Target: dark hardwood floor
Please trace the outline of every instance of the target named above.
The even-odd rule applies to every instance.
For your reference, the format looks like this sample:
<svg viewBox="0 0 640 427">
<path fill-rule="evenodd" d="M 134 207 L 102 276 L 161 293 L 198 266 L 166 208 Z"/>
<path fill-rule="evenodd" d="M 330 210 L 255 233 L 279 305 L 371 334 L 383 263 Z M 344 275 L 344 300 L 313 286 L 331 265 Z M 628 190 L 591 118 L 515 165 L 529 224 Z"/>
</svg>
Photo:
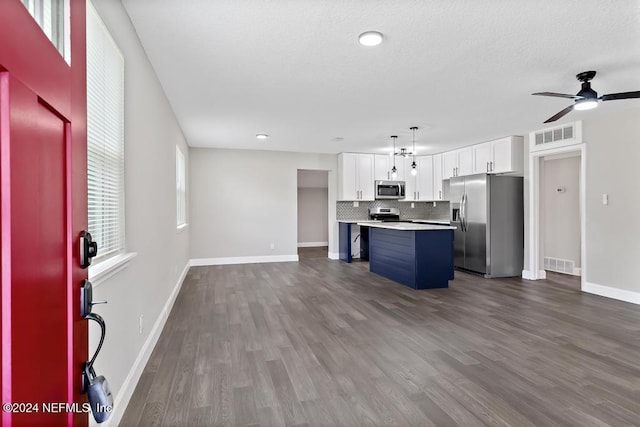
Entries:
<svg viewBox="0 0 640 427">
<path fill-rule="evenodd" d="M 167 323 L 124 415 L 121 426 L 297 425 L 464 426 L 490 425 L 503 426 L 615 426 L 640 424 L 640 307 L 579 292 L 578 278 L 553 274 L 545 281 L 531 282 L 518 279 L 486 279 L 458 272 L 449 289 L 414 291 L 368 272 L 368 263 L 346 264 L 313 255 L 313 249 L 297 263 L 285 263 L 195 267 L 190 270 Z"/>
</svg>

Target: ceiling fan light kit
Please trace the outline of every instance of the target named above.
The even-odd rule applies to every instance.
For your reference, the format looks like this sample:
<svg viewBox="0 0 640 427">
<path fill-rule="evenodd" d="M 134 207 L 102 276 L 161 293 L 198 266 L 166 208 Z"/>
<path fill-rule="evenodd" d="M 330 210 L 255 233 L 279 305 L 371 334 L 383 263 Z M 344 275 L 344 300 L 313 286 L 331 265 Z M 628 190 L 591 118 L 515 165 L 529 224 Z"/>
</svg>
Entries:
<svg viewBox="0 0 640 427">
<path fill-rule="evenodd" d="M 572 99 L 576 102 L 545 121 L 544 123 L 549 123 L 557 120 L 575 109 L 580 111 L 592 109 L 597 107 L 599 101 L 605 101 L 625 99 L 640 98 L 640 91 L 625 92 L 608 94 L 598 97 L 597 92 L 591 88 L 590 81 L 596 76 L 596 71 L 585 71 L 576 75 L 576 79 L 581 82 L 581 90 L 575 95 L 566 94 L 551 92 L 543 92 L 533 93 L 532 95 L 556 97 Z"/>
</svg>

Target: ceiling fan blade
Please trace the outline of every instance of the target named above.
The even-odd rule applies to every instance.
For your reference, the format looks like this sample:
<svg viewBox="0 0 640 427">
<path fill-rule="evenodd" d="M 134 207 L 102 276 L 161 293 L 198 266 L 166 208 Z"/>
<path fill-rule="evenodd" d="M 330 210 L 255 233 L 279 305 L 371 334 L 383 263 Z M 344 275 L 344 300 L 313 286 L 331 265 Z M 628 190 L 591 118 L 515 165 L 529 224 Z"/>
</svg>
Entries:
<svg viewBox="0 0 640 427">
<path fill-rule="evenodd" d="M 620 93 L 608 94 L 603 95 L 600 99 L 604 101 L 615 100 L 625 99 L 640 98 L 640 91 L 633 91 L 631 92 L 624 92 Z"/>
<path fill-rule="evenodd" d="M 544 96 L 557 97 L 573 99 L 583 98 L 575 95 L 564 94 L 551 92 L 539 92 L 537 93 L 533 93 L 532 95 Z"/>
<path fill-rule="evenodd" d="M 553 116 L 545 121 L 544 123 L 548 123 L 553 122 L 561 118 L 570 112 L 574 109 L 574 105 L 571 105 Z"/>
</svg>

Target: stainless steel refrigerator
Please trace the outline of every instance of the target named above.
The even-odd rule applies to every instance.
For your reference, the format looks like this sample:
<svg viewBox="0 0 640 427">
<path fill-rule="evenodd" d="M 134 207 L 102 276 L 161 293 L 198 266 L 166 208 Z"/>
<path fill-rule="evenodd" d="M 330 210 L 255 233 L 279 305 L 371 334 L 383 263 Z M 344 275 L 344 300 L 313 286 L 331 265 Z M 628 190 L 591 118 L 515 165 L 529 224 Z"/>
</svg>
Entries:
<svg viewBox="0 0 640 427">
<path fill-rule="evenodd" d="M 520 276 L 522 272 L 524 251 L 524 236 L 523 177 L 498 175 L 477 174 L 463 177 L 454 177 L 450 179 L 448 193 L 450 204 L 451 225 L 457 227 L 454 231 L 455 241 L 455 251 L 454 264 L 456 268 L 482 274 L 486 277 L 499 277 Z"/>
</svg>

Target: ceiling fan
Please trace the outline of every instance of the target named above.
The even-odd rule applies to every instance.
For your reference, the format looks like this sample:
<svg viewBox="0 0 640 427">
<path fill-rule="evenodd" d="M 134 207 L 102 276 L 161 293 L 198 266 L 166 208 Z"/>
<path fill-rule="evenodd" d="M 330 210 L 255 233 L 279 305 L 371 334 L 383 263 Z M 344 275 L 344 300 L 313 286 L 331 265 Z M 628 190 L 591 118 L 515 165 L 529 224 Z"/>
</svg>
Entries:
<svg viewBox="0 0 640 427">
<path fill-rule="evenodd" d="M 573 110 L 587 110 L 597 107 L 599 101 L 605 101 L 636 98 L 640 98 L 640 91 L 624 92 L 603 95 L 599 97 L 596 91 L 591 88 L 590 81 L 596 76 L 596 71 L 586 71 L 575 75 L 578 81 L 582 82 L 581 90 L 575 95 L 566 94 L 551 92 L 544 92 L 532 93 L 534 95 L 557 97 L 573 99 L 575 103 L 559 112 L 545 121 L 544 123 L 553 122 L 561 118 Z"/>
</svg>

